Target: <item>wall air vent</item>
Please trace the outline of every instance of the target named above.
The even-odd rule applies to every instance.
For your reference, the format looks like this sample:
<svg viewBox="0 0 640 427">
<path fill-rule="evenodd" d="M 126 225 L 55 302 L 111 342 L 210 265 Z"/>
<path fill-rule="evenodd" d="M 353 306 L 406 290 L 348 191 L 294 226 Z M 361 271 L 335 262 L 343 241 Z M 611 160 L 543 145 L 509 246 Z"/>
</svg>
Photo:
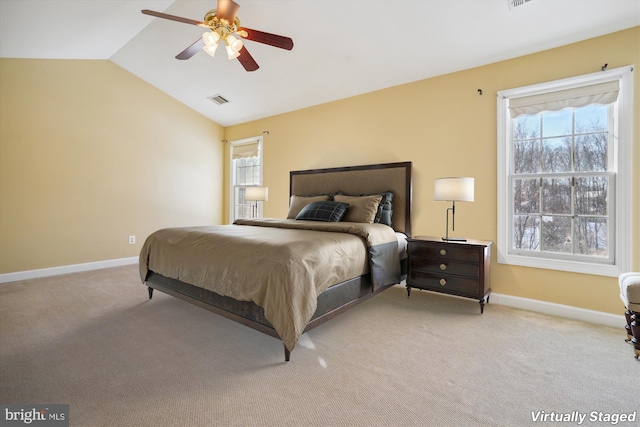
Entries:
<svg viewBox="0 0 640 427">
<path fill-rule="evenodd" d="M 219 94 L 216 95 L 213 95 L 206 98 L 219 105 L 221 105 L 229 102 L 229 100 L 228 100 Z"/>
<path fill-rule="evenodd" d="M 524 4 L 529 2 L 533 0 L 507 0 L 509 5 L 509 9 L 512 9 L 516 7 L 524 5 Z"/>
</svg>

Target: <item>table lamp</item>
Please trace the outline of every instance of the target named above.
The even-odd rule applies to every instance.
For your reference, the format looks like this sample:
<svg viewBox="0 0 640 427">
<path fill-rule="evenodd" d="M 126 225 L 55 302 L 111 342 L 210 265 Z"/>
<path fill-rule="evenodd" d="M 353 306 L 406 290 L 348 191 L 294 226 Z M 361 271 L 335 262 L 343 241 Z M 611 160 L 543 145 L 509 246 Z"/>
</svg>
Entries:
<svg viewBox="0 0 640 427">
<path fill-rule="evenodd" d="M 441 239 L 444 241 L 467 241 L 463 238 L 450 238 L 448 234 L 449 222 L 449 210 L 452 214 L 452 232 L 455 228 L 455 201 L 474 201 L 474 178 L 464 177 L 448 177 L 444 178 L 439 178 L 435 180 L 434 200 L 439 201 L 452 201 L 452 207 L 446 209 L 446 235 Z"/>
<path fill-rule="evenodd" d="M 257 218 L 257 213 L 258 201 L 268 201 L 268 187 L 256 186 L 249 186 L 245 188 L 245 201 L 254 201 L 255 203 L 253 207 L 253 218 Z"/>
</svg>

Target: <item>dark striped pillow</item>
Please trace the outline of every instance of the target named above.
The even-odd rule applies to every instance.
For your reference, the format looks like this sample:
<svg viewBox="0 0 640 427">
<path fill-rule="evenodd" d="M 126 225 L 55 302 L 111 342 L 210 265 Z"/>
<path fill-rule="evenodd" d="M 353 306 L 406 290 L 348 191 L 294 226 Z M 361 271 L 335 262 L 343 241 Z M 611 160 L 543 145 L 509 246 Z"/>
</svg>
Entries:
<svg viewBox="0 0 640 427">
<path fill-rule="evenodd" d="M 330 201 L 317 201 L 307 204 L 299 213 L 295 219 L 298 220 L 320 221 L 329 222 L 339 222 L 345 214 L 349 206 L 349 204 Z"/>
</svg>

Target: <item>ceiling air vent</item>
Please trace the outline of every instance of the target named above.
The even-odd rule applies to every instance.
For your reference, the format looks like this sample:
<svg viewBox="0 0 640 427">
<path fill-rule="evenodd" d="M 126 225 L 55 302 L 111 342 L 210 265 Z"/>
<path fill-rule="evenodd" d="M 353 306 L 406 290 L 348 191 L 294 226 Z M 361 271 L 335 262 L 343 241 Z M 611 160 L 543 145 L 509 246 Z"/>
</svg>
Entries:
<svg viewBox="0 0 640 427">
<path fill-rule="evenodd" d="M 219 94 L 216 95 L 213 95 L 206 98 L 219 105 L 221 105 L 229 102 L 228 100 Z"/>
<path fill-rule="evenodd" d="M 508 0 L 509 8 L 512 9 L 516 7 L 524 5 L 524 4 L 529 2 L 533 0 Z"/>
</svg>

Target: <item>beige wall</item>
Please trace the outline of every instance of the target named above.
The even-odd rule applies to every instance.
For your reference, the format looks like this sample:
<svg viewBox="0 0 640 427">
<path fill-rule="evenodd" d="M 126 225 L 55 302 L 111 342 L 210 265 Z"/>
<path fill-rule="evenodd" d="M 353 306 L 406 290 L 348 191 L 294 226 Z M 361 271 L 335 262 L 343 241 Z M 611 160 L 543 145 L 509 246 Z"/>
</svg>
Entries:
<svg viewBox="0 0 640 427">
<path fill-rule="evenodd" d="M 411 160 L 414 165 L 413 211 L 413 235 L 440 235 L 444 232 L 446 203 L 433 201 L 433 179 L 446 175 L 467 175 L 476 177 L 476 202 L 458 204 L 456 235 L 496 241 L 496 91 L 598 71 L 605 62 L 611 68 L 640 64 L 640 26 L 629 30 L 512 60 L 420 81 L 224 129 L 108 61 L 76 61 L 0 59 L 0 274 L 49 267 L 136 256 L 146 235 L 161 227 L 221 223 L 228 220 L 226 158 L 228 147 L 220 142 L 265 134 L 265 184 L 270 187 L 270 199 L 265 204 L 265 216 L 283 217 L 287 210 L 289 170 Z M 620 314 L 616 278 L 497 265 L 494 250 L 492 285 L 494 292 Z M 640 79 L 635 71 L 634 182 L 640 182 Z M 640 271 L 640 226 L 633 229 L 634 269 Z M 640 224 L 640 185 L 633 186 L 633 223 Z M 137 235 L 137 245 L 128 245 L 128 235 Z"/>
<path fill-rule="evenodd" d="M 477 68 L 433 78 L 227 128 L 225 138 L 231 141 L 269 132 L 264 141 L 265 185 L 269 186 L 269 201 L 265 203 L 264 214 L 268 217 L 286 216 L 288 201 L 288 172 L 292 170 L 410 160 L 413 164 L 413 235 L 438 235 L 444 234 L 446 203 L 433 201 L 433 180 L 443 176 L 471 176 L 476 178 L 475 202 L 458 204 L 455 235 L 496 241 L 497 237 L 496 106 L 496 91 L 600 71 L 603 64 L 608 63 L 609 69 L 630 65 L 640 66 L 640 26 L 632 29 L 555 49 Z M 492 269 L 492 287 L 494 292 L 619 314 L 622 307 L 618 295 L 616 278 L 569 273 L 496 264 L 495 247 Z M 640 182 L 640 72 L 634 72 L 634 137 L 633 144 L 634 182 Z M 633 223 L 640 224 L 640 184 L 633 187 Z M 634 269 L 640 270 L 640 226 L 633 229 L 634 253 Z"/>
<path fill-rule="evenodd" d="M 152 231 L 163 227 L 218 223 L 222 222 L 223 128 L 168 96 L 109 61 L 30 60 L 0 59 L 0 273 L 4 273 L 137 256 L 143 241 Z M 135 245 L 128 245 L 129 234 L 138 237 Z"/>
</svg>

